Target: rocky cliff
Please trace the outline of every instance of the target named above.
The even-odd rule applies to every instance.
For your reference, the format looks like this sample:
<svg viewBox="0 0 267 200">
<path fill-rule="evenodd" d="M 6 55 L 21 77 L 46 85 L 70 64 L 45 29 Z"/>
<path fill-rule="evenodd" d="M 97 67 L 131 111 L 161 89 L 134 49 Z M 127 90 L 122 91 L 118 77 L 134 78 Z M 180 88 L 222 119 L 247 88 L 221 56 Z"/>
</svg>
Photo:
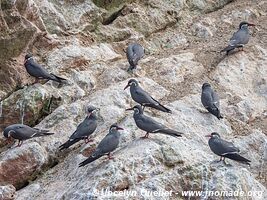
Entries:
<svg viewBox="0 0 267 200">
<path fill-rule="evenodd" d="M 2 0 L 0 11 L 0 114 L 1 130 L 12 123 L 22 123 L 51 130 L 56 133 L 52 136 L 28 140 L 19 148 L 10 147 L 1 134 L 0 139 L 0 199 L 41 199 L 156 199 L 189 199 L 182 196 L 181 191 L 193 190 L 206 191 L 262 191 L 262 195 L 226 197 L 224 199 L 267 199 L 267 83 L 267 33 L 267 2 L 259 0 L 187 0 L 149 0 L 145 1 L 131 0 L 15 0 Z M 131 77 L 138 79 L 142 87 L 170 108 L 174 112 L 170 115 L 146 108 L 146 113 L 167 125 L 185 133 L 184 137 L 178 139 L 159 134 L 152 135 L 150 139 L 138 139 L 145 134 L 135 126 L 131 113 L 124 110 L 135 104 L 131 99 L 129 92 L 122 90 Z M 78 164 L 85 159 L 107 133 L 109 125 L 117 121 L 124 129 L 118 150 L 114 153 L 115 160 L 108 161 L 103 158 L 83 168 L 78 168 Z M 75 130 L 77 125 L 85 116 L 85 109 L 89 104 L 100 108 L 97 114 L 99 126 L 93 136 L 94 142 L 88 144 L 80 143 L 65 151 L 59 152 L 58 148 Z M 229 165 L 214 162 L 218 158 L 209 149 L 205 135 L 215 131 L 220 133 L 223 138 L 233 142 L 240 148 L 242 155 L 252 160 L 251 167 L 228 160 Z M 23 66 L 24 56 L 28 52 L 34 53 L 35 59 L 51 72 L 64 76 L 68 79 L 68 83 L 59 88 L 57 83 L 50 82 L 33 84 L 35 80 L 29 76 Z M 244 51 L 235 53 L 227 57 L 219 51 L 225 47 L 240 22 L 246 20 L 256 24 L 256 28 L 250 29 L 252 37 Z M 209 82 L 221 97 L 221 108 L 224 119 L 220 120 L 206 112 L 200 101 L 201 86 L 205 82 Z M 140 62 L 136 72 L 132 74 L 127 72 L 128 65 L 124 51 L 127 45 L 135 40 L 145 47 L 145 56 Z M 137 195 L 127 196 L 107 196 L 97 193 L 103 189 L 115 192 L 135 191 Z M 144 191 L 150 192 L 161 191 L 173 191 L 171 196 L 144 195 Z M 192 199 L 223 199 L 220 196 L 204 197 L 190 197 Z"/>
</svg>

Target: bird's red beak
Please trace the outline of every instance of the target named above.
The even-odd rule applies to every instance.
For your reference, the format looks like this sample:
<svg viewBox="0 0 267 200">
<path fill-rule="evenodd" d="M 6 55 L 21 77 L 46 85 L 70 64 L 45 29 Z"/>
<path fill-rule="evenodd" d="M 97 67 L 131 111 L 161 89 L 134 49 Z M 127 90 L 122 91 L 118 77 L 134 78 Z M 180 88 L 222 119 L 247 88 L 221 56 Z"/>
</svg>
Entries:
<svg viewBox="0 0 267 200">
<path fill-rule="evenodd" d="M 123 128 L 119 127 L 117 127 L 117 130 L 125 130 Z"/>
<path fill-rule="evenodd" d="M 249 23 L 248 22 L 248 26 L 257 26 L 255 24 Z"/>
<path fill-rule="evenodd" d="M 211 138 L 213 136 L 209 135 L 205 135 L 205 137 L 207 137 Z"/>
<path fill-rule="evenodd" d="M 128 88 L 130 85 L 128 83 L 125 88 L 124 89 L 124 90 Z"/>
</svg>

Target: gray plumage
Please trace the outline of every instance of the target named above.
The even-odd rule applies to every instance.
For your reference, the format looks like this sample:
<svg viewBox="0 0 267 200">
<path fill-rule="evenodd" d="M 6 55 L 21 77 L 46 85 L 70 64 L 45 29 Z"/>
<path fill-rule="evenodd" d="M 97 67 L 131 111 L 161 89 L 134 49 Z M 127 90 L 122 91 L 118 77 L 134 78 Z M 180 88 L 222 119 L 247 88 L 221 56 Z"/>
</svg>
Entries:
<svg viewBox="0 0 267 200">
<path fill-rule="evenodd" d="M 211 138 L 209 140 L 208 142 L 209 146 L 213 153 L 224 158 L 228 158 L 233 160 L 249 164 L 251 161 L 239 155 L 240 150 L 236 147 L 234 145 L 232 142 L 224 141 L 226 140 L 221 139 L 219 134 L 215 132 L 211 133 L 213 134 L 206 136 Z"/>
<path fill-rule="evenodd" d="M 127 86 L 123 89 L 130 87 L 130 91 L 132 99 L 136 102 L 140 104 L 145 108 L 145 107 L 149 107 L 154 108 L 161 111 L 171 113 L 171 110 L 167 108 L 161 104 L 140 87 L 138 83 L 135 79 L 130 79 L 128 82 Z"/>
<path fill-rule="evenodd" d="M 228 54 L 228 53 L 236 48 L 243 48 L 245 44 L 247 44 L 249 42 L 249 38 L 250 38 L 248 26 L 254 26 L 254 24 L 252 24 L 245 22 L 241 22 L 239 26 L 239 30 L 233 34 L 232 38 L 231 38 L 228 46 L 221 51 L 222 52 L 226 52 L 227 56 Z"/>
<path fill-rule="evenodd" d="M 118 124 L 114 124 L 110 127 L 109 132 L 105 137 L 104 137 L 95 150 L 88 158 L 79 164 L 79 167 L 85 166 L 87 164 L 92 162 L 105 155 L 109 155 L 108 156 L 111 160 L 110 153 L 113 151 L 117 148 L 119 144 L 120 136 L 119 130 L 124 130 L 117 125 Z"/>
<path fill-rule="evenodd" d="M 144 138 L 147 138 L 150 132 L 151 133 L 160 133 L 176 137 L 181 137 L 183 133 L 173 130 L 160 123 L 149 117 L 143 114 L 143 110 L 140 105 L 137 105 L 132 108 L 126 110 L 134 110 L 134 114 L 133 116 L 137 127 L 144 131 L 146 131 L 146 136 L 145 134 Z"/>
<path fill-rule="evenodd" d="M 135 69 L 138 64 L 138 62 L 144 55 L 144 49 L 140 44 L 136 43 L 133 43 L 129 45 L 126 50 L 126 54 L 128 61 L 130 65 L 130 66 L 128 70 L 132 70 Z"/>
<path fill-rule="evenodd" d="M 79 124 L 75 132 L 70 136 L 69 140 L 60 146 L 60 150 L 62 150 L 69 147 L 74 144 L 83 139 L 88 140 L 88 137 L 92 134 L 93 134 L 97 127 L 97 118 L 95 114 L 93 113 L 96 109 L 95 107 L 91 106 L 89 106 L 87 110 L 88 114 L 88 115 L 84 120 L 84 121 Z"/>
<path fill-rule="evenodd" d="M 26 69 L 29 74 L 37 79 L 46 79 L 55 81 L 59 83 L 62 83 L 62 81 L 66 81 L 66 79 L 60 77 L 54 74 L 50 73 L 49 73 L 40 65 L 34 61 L 31 54 L 27 54 L 25 57 L 25 60 L 24 65 Z"/>
<path fill-rule="evenodd" d="M 220 106 L 219 99 L 218 95 L 214 92 L 209 83 L 204 83 L 202 87 L 201 101 L 203 105 L 208 111 L 219 119 L 223 118 L 220 113 Z"/>
<path fill-rule="evenodd" d="M 50 135 L 54 134 L 55 133 L 50 133 L 49 130 L 43 130 L 36 128 L 32 128 L 26 125 L 20 124 L 14 124 L 5 128 L 3 133 L 6 138 L 10 138 L 11 137 L 15 139 L 19 140 L 18 146 L 20 146 L 22 143 L 22 141 L 33 138 L 34 137 L 38 137 Z"/>
</svg>

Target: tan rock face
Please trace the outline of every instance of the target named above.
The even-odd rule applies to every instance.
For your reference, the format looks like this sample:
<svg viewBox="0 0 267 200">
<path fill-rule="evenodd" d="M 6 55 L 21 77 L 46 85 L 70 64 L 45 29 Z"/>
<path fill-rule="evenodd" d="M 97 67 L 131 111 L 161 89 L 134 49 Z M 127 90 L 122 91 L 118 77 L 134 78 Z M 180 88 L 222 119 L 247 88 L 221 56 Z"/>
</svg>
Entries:
<svg viewBox="0 0 267 200">
<path fill-rule="evenodd" d="M 44 163 L 47 158 L 47 156 L 41 146 L 36 143 L 33 143 L 29 145 L 24 145 L 20 148 L 17 148 L 11 149 L 2 156 L 1 155 L 0 170 L 0 184 L 2 185 L 11 184 L 18 188 L 22 187 L 23 185 L 27 183 L 30 178 L 35 174 L 35 176 L 39 170 L 40 172 L 40 166 Z"/>
<path fill-rule="evenodd" d="M 181 192 L 189 190 L 208 191 L 260 191 L 262 195 L 245 198 L 263 200 L 267 199 L 266 178 L 266 109 L 267 105 L 266 64 L 266 1 L 224 1 L 218 0 L 166 1 L 155 0 L 147 1 L 94 1 L 88 0 L 66 1 L 43 0 L 11 1 L 1 1 L 0 30 L 1 58 L 3 65 L 0 71 L 0 98 L 6 97 L 0 104 L 0 120 L 1 130 L 12 123 L 24 123 L 50 130 L 55 135 L 27 140 L 19 147 L 9 146 L 1 135 L 0 140 L 0 186 L 0 198 L 15 199 L 55 199 L 128 199 L 126 197 L 108 196 L 101 193 L 101 189 L 113 192 L 132 191 L 137 194 L 129 199 L 184 199 Z M 148 140 L 139 139 L 146 133 L 136 127 L 132 113 L 124 110 L 136 104 L 131 98 L 129 90 L 123 90 L 130 78 L 136 78 L 144 90 L 172 110 L 172 114 L 162 113 L 146 107 L 145 114 L 178 131 L 185 132 L 182 138 L 175 138 L 160 134 L 151 134 Z M 78 164 L 92 152 L 107 133 L 110 125 L 116 121 L 125 129 L 121 133 L 119 148 L 114 152 L 115 160 L 108 160 L 104 157 L 79 169 Z M 210 151 L 206 135 L 212 132 L 217 132 L 225 139 L 234 143 L 240 150 L 240 154 L 252 161 L 250 167 L 227 159 L 228 165 L 216 162 L 219 158 Z M 59 153 L 58 147 L 66 141 L 86 115 L 85 111 L 88 105 L 93 105 L 101 109 L 97 112 L 98 126 L 92 137 L 94 141 L 87 144 L 82 141 Z M 23 65 L 24 55 L 26 51 L 33 52 L 36 61 L 44 66 L 48 71 L 67 78 L 67 83 L 61 86 L 51 81 L 27 86 L 23 88 L 15 87 L 34 82 L 26 73 Z M 252 36 L 244 52 L 237 52 L 227 57 L 219 53 L 225 46 L 240 22 L 246 20 L 257 24 L 257 29 L 250 29 Z M 206 112 L 200 101 L 201 87 L 204 82 L 209 82 L 221 98 L 221 112 L 225 119 L 220 120 Z M 129 42 L 137 41 L 145 47 L 145 56 L 140 61 L 136 71 L 132 73 L 127 73 L 128 64 L 124 50 Z M 153 193 L 160 191 L 172 192 L 168 197 L 146 196 L 145 192 Z M 239 196 L 232 199 L 245 199 Z M 214 200 L 222 197 L 209 197 Z"/>
</svg>

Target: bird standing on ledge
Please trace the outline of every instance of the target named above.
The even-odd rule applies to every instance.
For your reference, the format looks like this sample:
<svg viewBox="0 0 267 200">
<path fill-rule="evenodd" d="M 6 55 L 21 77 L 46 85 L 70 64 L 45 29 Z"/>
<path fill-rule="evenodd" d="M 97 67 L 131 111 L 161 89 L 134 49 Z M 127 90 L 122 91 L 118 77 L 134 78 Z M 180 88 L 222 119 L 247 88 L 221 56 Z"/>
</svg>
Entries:
<svg viewBox="0 0 267 200">
<path fill-rule="evenodd" d="M 228 46 L 221 51 L 222 52 L 226 52 L 226 55 L 228 55 L 230 51 L 234 50 L 236 48 L 242 48 L 242 51 L 244 46 L 244 45 L 248 43 L 250 38 L 249 31 L 248 27 L 250 26 L 254 26 L 256 25 L 246 22 L 241 22 L 239 26 L 239 30 L 233 34 L 232 38 L 231 38 Z"/>
<path fill-rule="evenodd" d="M 201 101 L 203 105 L 208 111 L 219 119 L 223 118 L 220 113 L 219 105 L 220 107 L 219 99 L 218 95 L 213 91 L 210 84 L 208 83 L 204 83 L 202 86 L 202 88 Z"/>
<path fill-rule="evenodd" d="M 210 138 L 208 142 L 210 148 L 216 155 L 221 156 L 220 161 L 223 160 L 223 162 L 225 158 L 227 158 L 240 162 L 250 165 L 250 163 L 251 161 L 239 155 L 239 151 L 240 151 L 237 147 L 236 148 L 232 142 L 224 141 L 226 140 L 221 139 L 219 134 L 215 132 L 214 132 L 210 134 L 212 135 L 207 135 L 205 136 Z"/>
<path fill-rule="evenodd" d="M 138 64 L 138 62 L 144 55 L 144 49 L 140 44 L 136 43 L 133 43 L 129 45 L 126 50 L 126 54 L 128 61 L 130 65 L 130 68 L 129 66 L 128 71 L 132 71 L 134 68 L 135 70 Z"/>
<path fill-rule="evenodd" d="M 108 156 L 109 159 L 113 159 L 111 156 L 111 152 L 115 150 L 118 147 L 119 143 L 120 135 L 119 130 L 124 130 L 116 124 L 114 124 L 110 127 L 109 132 L 109 133 L 104 137 L 95 150 L 88 158 L 79 164 L 79 168 L 80 167 L 84 166 L 96 160 L 105 155 L 109 155 Z"/>
<path fill-rule="evenodd" d="M 98 110 L 98 109 L 92 106 L 89 106 L 87 109 L 87 115 L 88 115 L 84 120 L 84 121 L 79 124 L 76 130 L 70 137 L 68 141 L 63 144 L 59 147 L 61 151 L 62 150 L 65 149 L 71 146 L 84 138 L 85 142 L 86 143 L 93 140 L 89 140 L 88 137 L 96 130 L 97 126 L 97 118 L 94 112 L 94 111 Z"/>
<path fill-rule="evenodd" d="M 63 83 L 62 82 L 67 80 L 63 78 L 51 73 L 49 73 L 40 65 L 34 61 L 32 55 L 30 54 L 26 54 L 25 57 L 24 65 L 27 71 L 31 76 L 35 77 L 35 83 L 39 81 L 39 79 L 46 79 L 55 81 L 59 83 Z"/>
<path fill-rule="evenodd" d="M 136 102 L 142 105 L 144 110 L 145 107 L 149 107 L 154 108 L 161 111 L 171 113 L 171 110 L 167 108 L 161 104 L 140 87 L 138 83 L 135 79 L 130 79 L 128 82 L 127 86 L 124 89 L 124 90 L 130 87 L 130 91 L 132 99 Z"/>
<path fill-rule="evenodd" d="M 22 144 L 24 140 L 30 139 L 34 137 L 38 137 L 51 135 L 55 133 L 50 133 L 49 130 L 43 130 L 36 128 L 32 128 L 26 125 L 20 124 L 14 124 L 5 128 L 3 134 L 7 139 L 14 138 L 14 139 L 18 139 L 19 141 L 17 146 L 20 147 Z"/>
<path fill-rule="evenodd" d="M 144 131 L 146 131 L 146 135 L 143 137 L 141 138 L 148 138 L 150 132 L 151 133 L 160 133 L 171 136 L 176 137 L 182 137 L 182 135 L 183 133 L 173 130 L 169 128 L 149 117 L 144 115 L 142 107 L 139 105 L 137 105 L 132 108 L 126 109 L 127 110 L 134 110 L 134 114 L 133 116 L 137 127 Z"/>
</svg>

